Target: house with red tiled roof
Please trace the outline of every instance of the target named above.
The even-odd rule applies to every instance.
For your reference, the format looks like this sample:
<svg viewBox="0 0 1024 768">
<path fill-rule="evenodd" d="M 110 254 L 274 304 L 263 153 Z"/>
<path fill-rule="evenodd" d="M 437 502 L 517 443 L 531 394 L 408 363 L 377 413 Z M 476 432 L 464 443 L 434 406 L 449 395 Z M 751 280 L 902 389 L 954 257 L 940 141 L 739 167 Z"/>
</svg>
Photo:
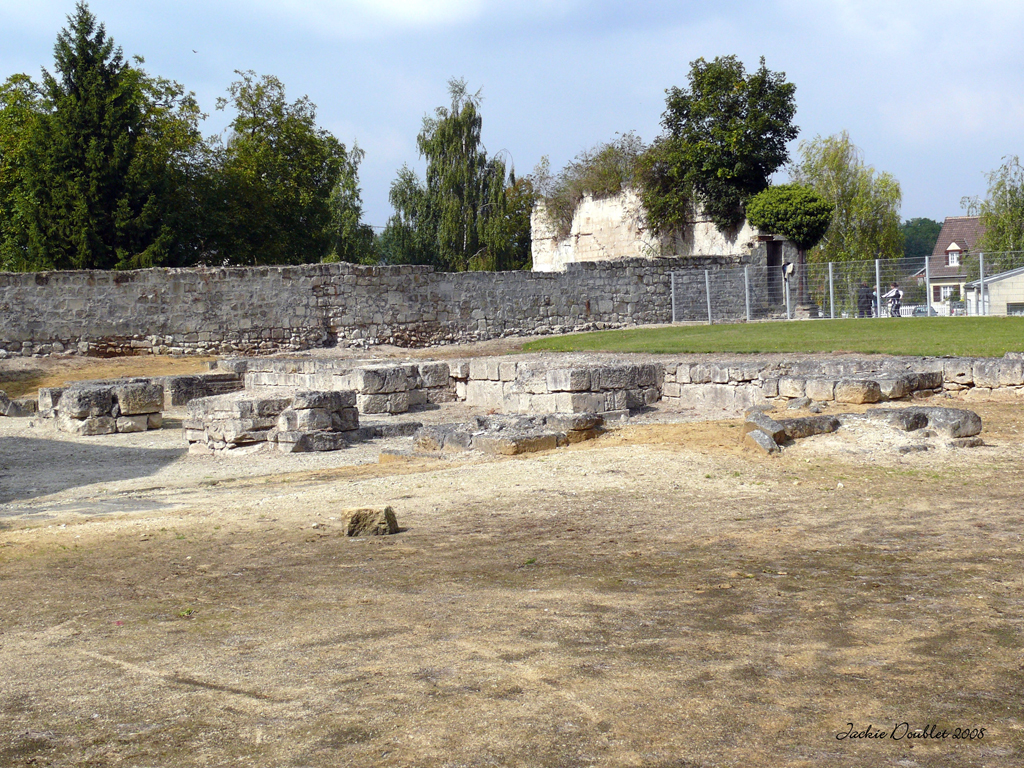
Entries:
<svg viewBox="0 0 1024 768">
<path fill-rule="evenodd" d="M 957 293 L 962 297 L 968 277 L 964 265 L 964 258 L 968 253 L 977 252 L 977 246 L 984 232 L 979 216 L 958 216 L 945 219 L 934 248 L 928 262 L 928 268 L 932 293 L 932 305 L 946 302 L 952 294 Z M 924 270 L 918 273 L 919 278 L 924 279 Z"/>
</svg>

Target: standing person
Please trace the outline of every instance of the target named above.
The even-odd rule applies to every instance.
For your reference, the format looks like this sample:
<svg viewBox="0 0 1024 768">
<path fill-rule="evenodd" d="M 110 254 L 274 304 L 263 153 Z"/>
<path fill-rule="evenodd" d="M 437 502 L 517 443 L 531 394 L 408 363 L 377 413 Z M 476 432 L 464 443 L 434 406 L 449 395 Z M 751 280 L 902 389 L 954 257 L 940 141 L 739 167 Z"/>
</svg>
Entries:
<svg viewBox="0 0 1024 768">
<path fill-rule="evenodd" d="M 857 292 L 857 300 L 858 318 L 864 318 L 872 316 L 873 295 L 866 282 L 862 282 Z"/>
<path fill-rule="evenodd" d="M 900 310 L 902 301 L 903 293 L 899 288 L 897 283 L 894 281 L 891 285 L 891 290 L 884 294 L 882 298 L 889 299 L 890 303 L 890 315 L 893 317 L 900 317 Z"/>
</svg>

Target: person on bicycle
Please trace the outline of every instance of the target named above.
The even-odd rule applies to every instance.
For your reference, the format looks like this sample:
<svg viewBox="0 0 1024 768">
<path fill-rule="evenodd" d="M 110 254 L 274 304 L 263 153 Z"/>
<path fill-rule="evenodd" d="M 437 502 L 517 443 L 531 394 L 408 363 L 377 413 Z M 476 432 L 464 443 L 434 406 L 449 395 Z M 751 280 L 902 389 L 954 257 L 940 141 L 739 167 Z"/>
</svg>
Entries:
<svg viewBox="0 0 1024 768">
<path fill-rule="evenodd" d="M 890 313 L 891 317 L 900 317 L 900 310 L 902 302 L 903 293 L 899 288 L 897 282 L 891 283 L 891 290 L 883 295 L 883 299 L 889 299 L 890 305 Z"/>
</svg>

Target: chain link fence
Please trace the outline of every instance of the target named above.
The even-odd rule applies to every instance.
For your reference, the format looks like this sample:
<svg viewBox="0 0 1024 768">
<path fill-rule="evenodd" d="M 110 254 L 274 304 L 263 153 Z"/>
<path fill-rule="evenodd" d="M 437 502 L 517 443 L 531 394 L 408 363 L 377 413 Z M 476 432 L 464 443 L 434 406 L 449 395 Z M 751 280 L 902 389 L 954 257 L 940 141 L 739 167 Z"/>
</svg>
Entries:
<svg viewBox="0 0 1024 768">
<path fill-rule="evenodd" d="M 903 259 L 818 263 L 777 267 L 749 266 L 739 268 L 677 271 L 670 274 L 672 321 L 706 323 L 822 317 L 827 318 L 856 318 L 902 316 L 1024 316 L 1024 252 L 968 254 L 961 259 Z"/>
</svg>

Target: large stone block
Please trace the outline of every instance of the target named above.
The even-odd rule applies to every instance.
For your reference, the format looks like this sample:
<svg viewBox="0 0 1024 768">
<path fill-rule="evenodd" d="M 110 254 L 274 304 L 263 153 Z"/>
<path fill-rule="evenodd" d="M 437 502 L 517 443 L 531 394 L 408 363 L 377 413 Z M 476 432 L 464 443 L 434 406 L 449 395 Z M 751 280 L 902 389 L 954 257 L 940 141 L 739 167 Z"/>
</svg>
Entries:
<svg viewBox="0 0 1024 768">
<path fill-rule="evenodd" d="M 877 379 L 882 399 L 889 400 L 894 400 L 901 399 L 908 396 L 918 388 L 919 378 L 917 374 L 909 374 L 891 378 L 881 378 Z"/>
<path fill-rule="evenodd" d="M 806 396 L 806 380 L 801 378 L 785 376 L 787 377 L 781 377 L 778 381 L 778 396 L 788 398 L 797 398 Z"/>
<path fill-rule="evenodd" d="M 115 398 L 119 407 L 121 416 L 128 416 L 158 412 L 163 410 L 164 396 L 164 387 L 161 383 L 145 382 L 129 382 L 122 384 L 116 385 L 113 390 Z"/>
<path fill-rule="evenodd" d="M 297 410 L 316 409 L 322 409 L 330 411 L 336 411 L 346 408 L 354 407 L 356 403 L 356 393 L 350 390 L 334 391 L 322 391 L 300 390 L 292 397 L 291 409 Z"/>
<path fill-rule="evenodd" d="M 835 385 L 833 381 L 826 379 L 807 379 L 805 386 L 805 396 L 815 401 L 823 402 L 832 401 L 834 398 L 834 389 Z"/>
<path fill-rule="evenodd" d="M 481 380 L 500 381 L 500 360 L 493 358 L 475 358 L 470 361 L 469 368 L 469 380 Z"/>
<path fill-rule="evenodd" d="M 783 424 L 773 419 L 762 412 L 757 410 L 750 410 L 743 426 L 743 432 L 744 434 L 754 430 L 760 430 L 777 442 L 785 440 L 787 435 L 786 430 Z"/>
<path fill-rule="evenodd" d="M 591 376 L 591 390 L 619 390 L 637 387 L 638 366 L 630 365 L 621 366 L 602 366 L 592 369 Z"/>
<path fill-rule="evenodd" d="M 999 377 L 1001 364 L 1002 360 L 975 360 L 973 367 L 973 380 L 975 386 L 994 388 L 999 386 Z"/>
<path fill-rule="evenodd" d="M 331 430 L 338 432 L 352 431 L 359 429 L 359 413 L 356 407 L 342 409 L 331 413 L 332 425 Z"/>
<path fill-rule="evenodd" d="M 780 448 L 770 435 L 758 429 L 754 429 L 744 434 L 743 441 L 744 446 L 757 452 L 769 455 L 780 453 Z"/>
<path fill-rule="evenodd" d="M 418 366 L 420 386 L 424 388 L 445 387 L 449 386 L 451 376 L 448 363 L 438 362 L 432 362 L 430 363 L 422 363 Z"/>
<path fill-rule="evenodd" d="M 862 404 L 879 402 L 881 398 L 881 389 L 877 381 L 864 379 L 842 379 L 835 385 L 835 400 L 840 403 Z"/>
<path fill-rule="evenodd" d="M 59 430 L 73 434 L 84 436 L 92 436 L 112 434 L 117 433 L 116 420 L 110 416 L 97 416 L 78 419 L 61 413 L 57 421 Z"/>
<path fill-rule="evenodd" d="M 149 413 L 143 413 L 134 415 L 120 416 L 116 418 L 116 431 L 119 433 L 134 433 L 147 431 L 149 427 Z"/>
<path fill-rule="evenodd" d="M 406 413 L 409 409 L 409 398 L 407 392 L 401 391 L 388 394 L 358 394 L 356 404 L 360 413 L 368 414 L 377 413 Z"/>
<path fill-rule="evenodd" d="M 944 380 L 953 383 L 963 385 L 970 385 L 974 383 L 973 376 L 973 360 L 962 358 L 943 360 L 943 374 Z"/>
<path fill-rule="evenodd" d="M 591 371 L 586 368 L 565 368 L 563 369 L 551 369 L 546 372 L 546 387 L 551 392 L 583 392 L 591 390 Z"/>
<path fill-rule="evenodd" d="M 110 416 L 114 405 L 114 397 L 112 388 L 108 386 L 73 386 L 66 389 L 60 399 L 59 411 L 63 415 L 76 419 L 82 419 L 92 417 Z"/>
<path fill-rule="evenodd" d="M 302 431 L 306 432 L 319 431 L 328 431 L 333 429 L 333 423 L 332 412 L 323 408 L 309 408 L 300 410 L 287 409 L 278 416 L 276 427 L 282 432 L 293 431 Z"/>
<path fill-rule="evenodd" d="M 385 394 L 407 391 L 410 387 L 408 371 L 402 366 L 381 366 L 367 366 L 355 369 L 342 377 L 342 389 L 351 389 L 362 395 Z"/>
<path fill-rule="evenodd" d="M 840 420 L 834 416 L 824 415 L 816 416 L 781 420 L 779 423 L 784 427 L 786 437 L 794 440 L 820 434 L 834 433 L 840 426 Z"/>
</svg>

